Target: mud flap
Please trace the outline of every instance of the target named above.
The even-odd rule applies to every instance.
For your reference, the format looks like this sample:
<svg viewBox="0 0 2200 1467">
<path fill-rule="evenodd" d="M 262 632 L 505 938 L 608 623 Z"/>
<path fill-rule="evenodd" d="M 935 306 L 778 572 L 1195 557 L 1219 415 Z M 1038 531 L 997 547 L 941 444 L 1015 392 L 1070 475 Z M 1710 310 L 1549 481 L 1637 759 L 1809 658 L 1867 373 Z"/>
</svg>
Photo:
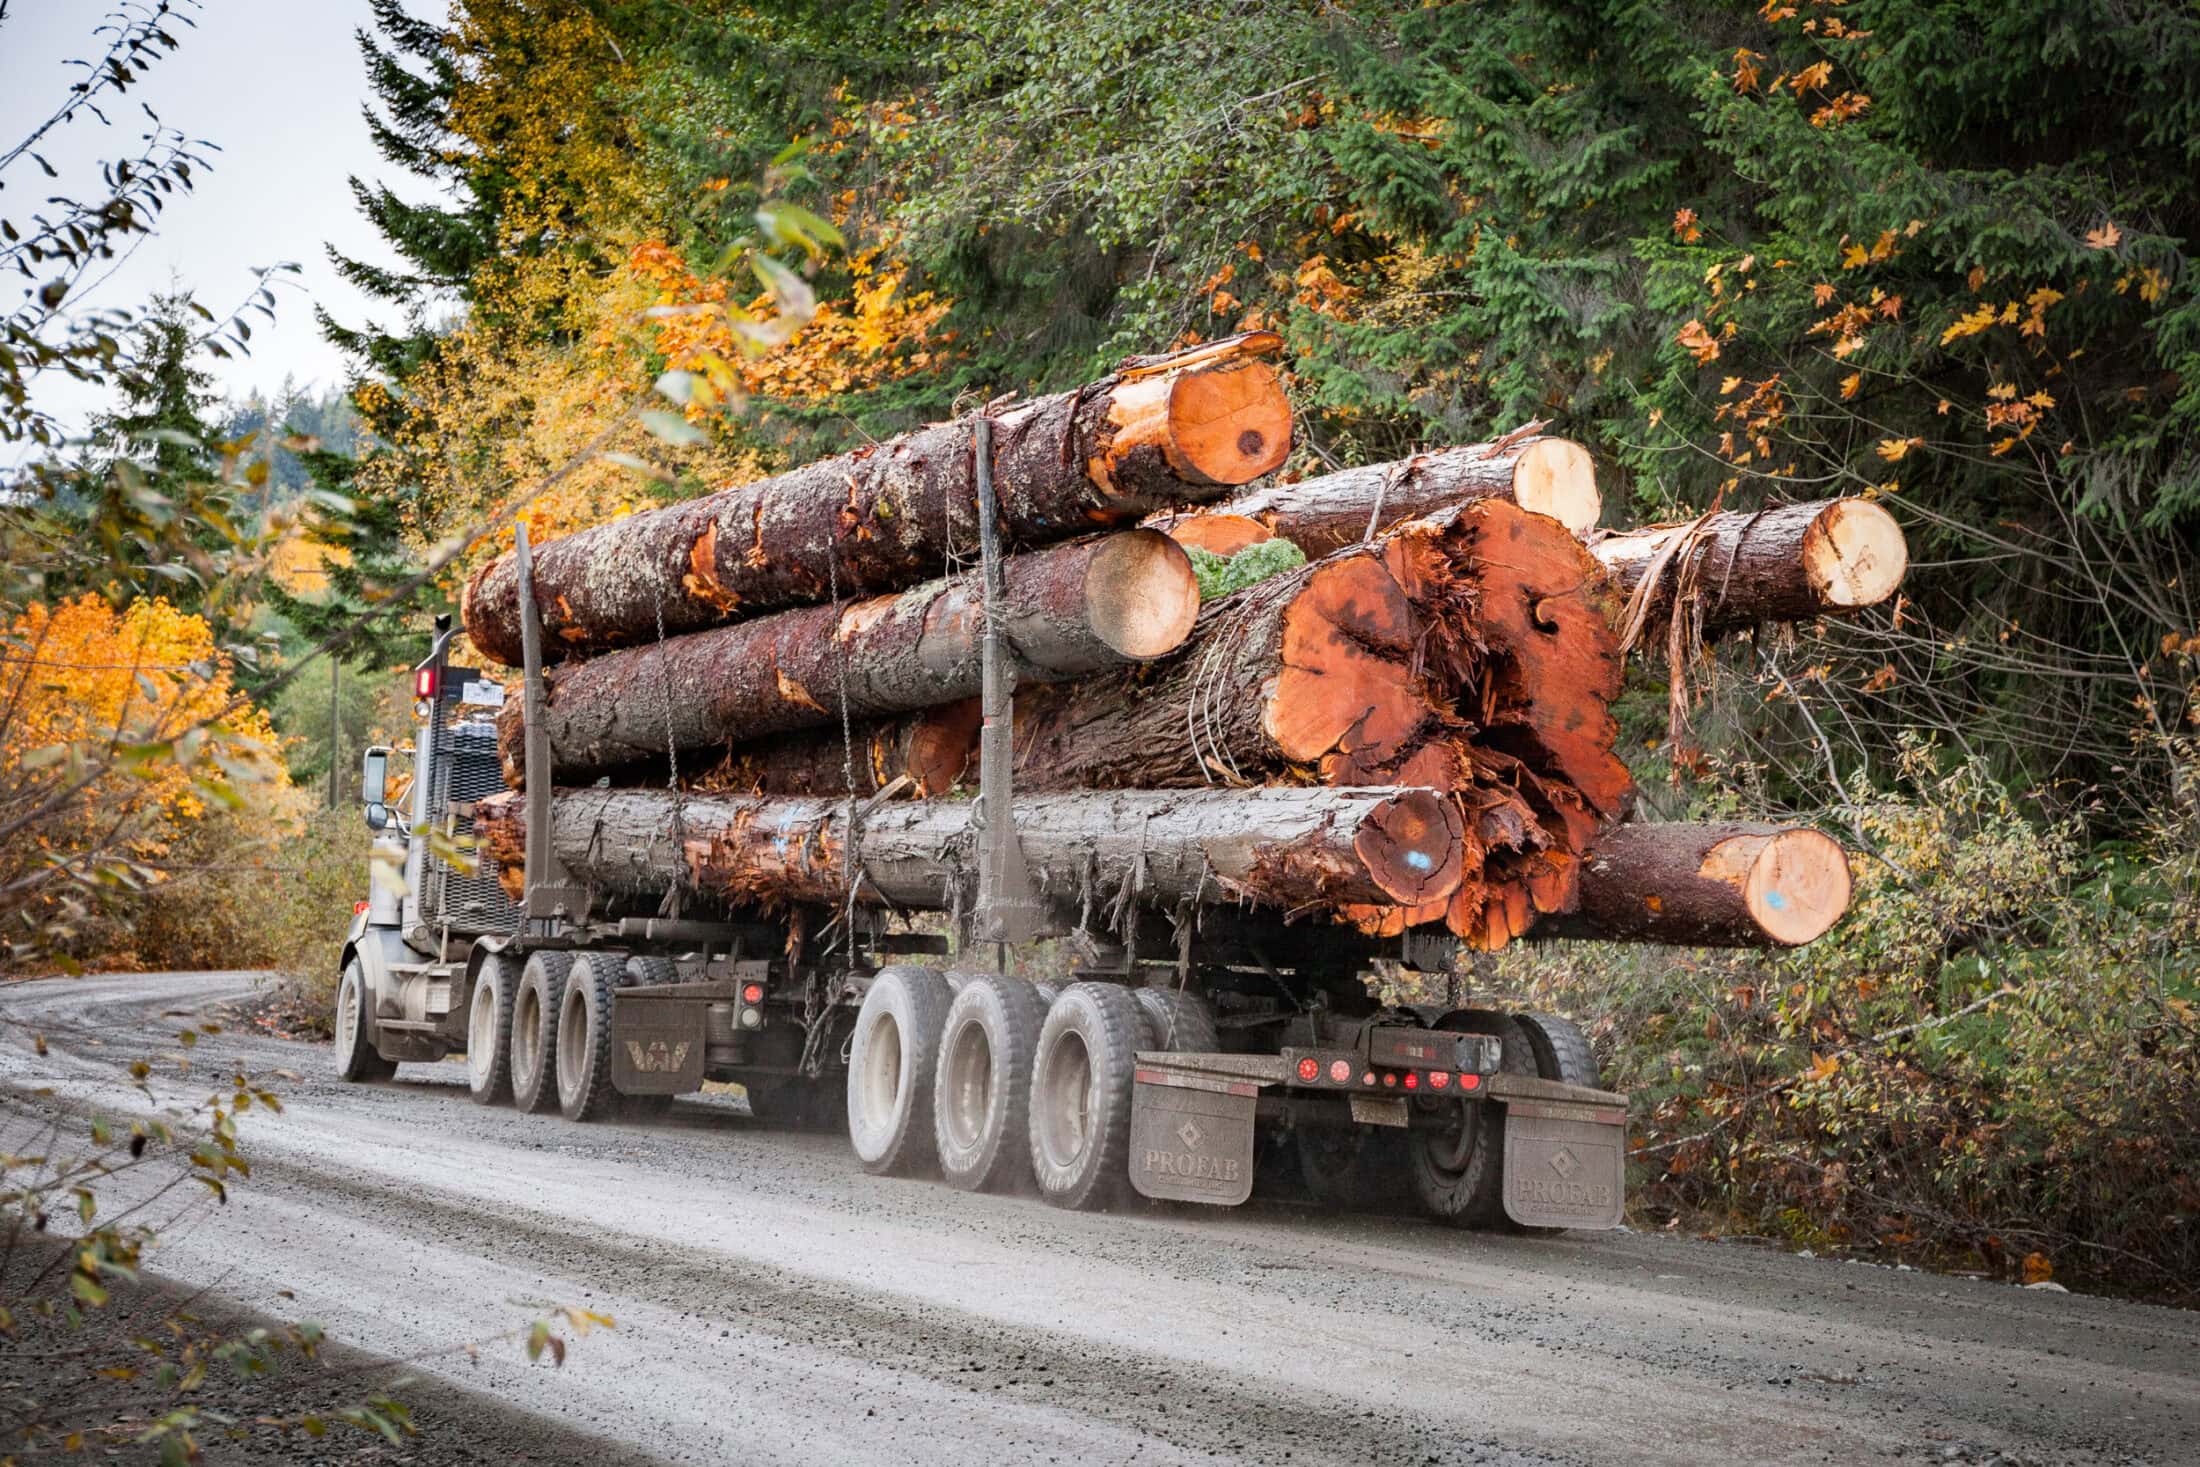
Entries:
<svg viewBox="0 0 2200 1467">
<path fill-rule="evenodd" d="M 612 1018 L 612 1086 L 623 1095 L 682 1095 L 700 1090 L 705 1076 L 705 1023 L 707 1002 L 659 996 L 645 989 L 621 989 L 614 1000 Z"/>
<path fill-rule="evenodd" d="M 1610 1229 L 1621 1224 L 1625 1158 L 1625 1112 L 1621 1109 L 1517 1100 L 1507 1106 L 1503 1194 L 1505 1213 L 1518 1225 L 1537 1228 Z"/>
<path fill-rule="evenodd" d="M 1257 1086 L 1253 1083 L 1142 1068 L 1137 1071 L 1133 1099 L 1130 1165 L 1133 1188 L 1148 1198 L 1230 1206 L 1246 1202 L 1252 1190 Z"/>
</svg>

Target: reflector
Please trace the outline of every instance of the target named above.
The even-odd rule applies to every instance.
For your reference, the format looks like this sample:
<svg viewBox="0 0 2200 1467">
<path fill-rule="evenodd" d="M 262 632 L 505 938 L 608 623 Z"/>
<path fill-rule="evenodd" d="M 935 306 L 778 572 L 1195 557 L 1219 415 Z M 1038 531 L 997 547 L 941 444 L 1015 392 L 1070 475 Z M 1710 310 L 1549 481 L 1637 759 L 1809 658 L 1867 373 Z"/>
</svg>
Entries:
<svg viewBox="0 0 2200 1467">
<path fill-rule="evenodd" d="M 1319 1061 L 1311 1057 L 1304 1057 L 1298 1062 L 1297 1073 L 1300 1080 L 1304 1082 L 1313 1082 L 1319 1079 L 1320 1071 Z"/>
</svg>

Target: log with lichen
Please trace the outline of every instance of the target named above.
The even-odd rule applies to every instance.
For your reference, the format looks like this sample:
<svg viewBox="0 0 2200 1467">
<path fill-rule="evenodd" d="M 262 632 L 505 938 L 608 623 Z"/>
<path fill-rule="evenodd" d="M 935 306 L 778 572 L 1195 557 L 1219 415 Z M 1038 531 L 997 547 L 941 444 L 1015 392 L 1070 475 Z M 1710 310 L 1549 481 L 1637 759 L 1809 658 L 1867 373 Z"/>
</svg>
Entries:
<svg viewBox="0 0 2200 1467">
<path fill-rule="evenodd" d="M 978 543 L 974 419 L 964 417 L 696 500 L 638 513 L 546 543 L 534 550 L 533 585 L 551 660 L 632 645 L 786 607 L 901 590 L 974 555 Z M 1291 413 L 1276 373 L 1263 358 L 1279 344 L 1271 334 L 1257 333 L 1167 356 L 1138 360 L 1084 388 L 997 411 L 993 421 L 993 468 L 1002 537 L 1013 549 L 1131 524 L 1152 513 L 1215 498 L 1281 465 L 1290 443 Z M 485 657 L 514 666 L 521 661 L 518 573 L 508 554 L 483 567 L 466 586 L 461 608 L 467 633 Z"/>
</svg>

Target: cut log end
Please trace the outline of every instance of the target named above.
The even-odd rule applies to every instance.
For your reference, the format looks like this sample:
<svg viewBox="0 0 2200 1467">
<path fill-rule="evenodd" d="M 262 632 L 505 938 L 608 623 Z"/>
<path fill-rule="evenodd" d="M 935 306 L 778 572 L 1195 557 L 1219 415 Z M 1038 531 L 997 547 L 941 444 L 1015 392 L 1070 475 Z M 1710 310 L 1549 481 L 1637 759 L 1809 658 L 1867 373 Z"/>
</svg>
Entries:
<svg viewBox="0 0 2200 1467">
<path fill-rule="evenodd" d="M 1442 900 L 1458 887 L 1465 869 L 1465 830 L 1458 802 L 1429 789 L 1406 790 L 1384 803 L 1360 825 L 1353 846 L 1372 879 L 1404 907 L 1411 908 Z"/>
<path fill-rule="evenodd" d="M 1806 576 L 1822 604 L 1829 608 L 1853 609 L 1874 605 L 1890 596 L 1903 580 L 1907 566 L 1907 541 L 1896 519 L 1883 507 L 1866 499 L 1835 500 L 1822 511 L 1805 534 L 1802 551 Z"/>
<path fill-rule="evenodd" d="M 1513 499 L 1522 508 L 1555 519 L 1579 536 L 1595 529 L 1601 516 L 1601 496 L 1597 487 L 1594 462 L 1587 450 L 1579 444 L 1565 439 L 1547 438 L 1534 442 L 1520 453 L 1514 468 Z"/>
<path fill-rule="evenodd" d="M 1714 846 L 1706 856 L 1700 874 L 1738 884 L 1744 906 L 1766 937 L 1780 946 L 1800 946 L 1824 934 L 1846 912 L 1851 896 L 1851 874 L 1846 854 L 1839 844 L 1818 830 L 1787 829 L 1770 835 L 1733 837 Z"/>
<path fill-rule="evenodd" d="M 1275 538 L 1273 532 L 1255 520 L 1244 516 L 1216 513 L 1177 514 L 1153 522 L 1155 528 L 1161 529 L 1185 549 L 1199 549 L 1227 558 L 1250 546 Z"/>
<path fill-rule="evenodd" d="M 1165 453 L 1170 464 L 1188 481 L 1225 485 L 1243 484 L 1281 467 L 1289 451 L 1292 421 L 1287 399 L 1273 367 L 1258 359 L 1231 361 L 1207 368 L 1183 372 L 1170 379 L 1165 412 Z"/>
<path fill-rule="evenodd" d="M 1127 659 L 1151 659 L 1176 649 L 1191 631 L 1201 605 L 1197 578 L 1184 551 L 1169 536 L 1149 529 L 1111 536 L 1091 557 L 1083 586 L 1089 627 L 1108 646 Z"/>
</svg>

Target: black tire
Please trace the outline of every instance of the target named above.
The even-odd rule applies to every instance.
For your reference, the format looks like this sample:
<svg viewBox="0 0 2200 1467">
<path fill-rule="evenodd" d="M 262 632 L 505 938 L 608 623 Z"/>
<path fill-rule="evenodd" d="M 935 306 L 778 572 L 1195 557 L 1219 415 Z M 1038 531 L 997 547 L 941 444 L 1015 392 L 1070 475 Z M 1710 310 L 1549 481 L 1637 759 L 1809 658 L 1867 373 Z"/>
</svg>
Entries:
<svg viewBox="0 0 2200 1467">
<path fill-rule="evenodd" d="M 612 1009 L 621 980 L 627 975 L 623 954 L 584 953 L 574 958 L 564 985 L 555 1041 L 557 1094 L 560 1111 L 568 1121 L 587 1122 L 603 1118 L 617 1109 L 620 1096 L 611 1081 L 611 1045 Z"/>
<path fill-rule="evenodd" d="M 1522 1013 L 1514 1016 L 1526 1037 L 1538 1076 L 1544 1079 L 1601 1089 L 1599 1068 L 1587 1038 L 1573 1022 L 1559 1016 L 1541 1013 Z"/>
<path fill-rule="evenodd" d="M 1327 1208 L 1349 1211 L 1387 1211 L 1395 1209 L 1407 1197 L 1410 1162 L 1408 1132 L 1397 1127 L 1355 1126 L 1342 1127 L 1300 1126 L 1292 1134 L 1294 1158 L 1299 1178 L 1315 1202 Z"/>
<path fill-rule="evenodd" d="M 852 1037 L 846 1087 L 848 1136 L 860 1163 L 873 1174 L 908 1174 L 931 1168 L 937 1158 L 931 1100 L 940 1039 L 951 996 L 946 979 L 937 971 L 912 965 L 889 965 L 873 978 L 859 1011 Z"/>
<path fill-rule="evenodd" d="M 356 1083 L 387 1080 L 396 1074 L 396 1062 L 383 1058 L 373 1043 L 372 1007 L 374 998 L 361 965 L 355 958 L 342 969 L 335 1007 L 336 1064 L 341 1078 Z"/>
<path fill-rule="evenodd" d="M 541 950 L 529 956 L 523 966 L 510 1027 L 511 1040 L 509 1061 L 514 1104 L 522 1113 L 544 1113 L 558 1104 L 556 1076 L 557 1029 L 566 978 L 574 960 L 570 953 Z"/>
<path fill-rule="evenodd" d="M 470 1094 L 475 1103 L 486 1106 L 509 1101 L 512 1095 L 510 1068 L 512 1016 L 521 969 L 516 959 L 498 952 L 487 957 L 478 969 L 468 1007 L 467 1058 Z"/>
<path fill-rule="evenodd" d="M 1509 1226 L 1503 1208 L 1504 1105 L 1495 1102 L 1432 1098 L 1425 1094 L 1410 1102 L 1425 1118 L 1434 1113 L 1450 1123 L 1440 1127 L 1416 1127 L 1411 1134 L 1409 1172 L 1422 1207 L 1432 1218 L 1457 1226 L 1488 1228 Z M 1535 1066 L 1527 1036 L 1519 1022 L 1502 1014 L 1469 1010 L 1446 1015 L 1435 1027 L 1451 1031 L 1497 1035 L 1501 1042 L 1501 1069 L 1508 1073 L 1534 1076 Z"/>
<path fill-rule="evenodd" d="M 628 958 L 622 986 L 657 986 L 678 981 L 677 968 L 671 959 L 659 956 L 635 956 Z"/>
<path fill-rule="evenodd" d="M 1065 988 L 1047 1013 L 1034 1066 L 1030 1108 L 1033 1170 L 1042 1195 L 1054 1205 L 1076 1210 L 1101 1210 L 1123 1197 L 1128 1185 L 1127 1164 L 1137 1048 L 1141 1041 L 1142 1010 L 1130 990 L 1113 983 L 1084 981 Z"/>
<path fill-rule="evenodd" d="M 1173 990 L 1140 988 L 1133 995 L 1149 1022 L 1150 1048 L 1162 1051 L 1185 1053 L 1216 1052 L 1219 1048 L 1218 1032 L 1211 1009 L 1205 1001 L 1193 995 Z"/>
<path fill-rule="evenodd" d="M 969 975 L 945 1016 L 936 1069 L 933 1103 L 937 1153 L 944 1178 L 964 1191 L 998 1190 L 1014 1186 L 1029 1176 L 1031 1149 L 1029 1114 L 1032 1069 L 1047 1008 L 1028 981 L 997 975 Z"/>
</svg>

